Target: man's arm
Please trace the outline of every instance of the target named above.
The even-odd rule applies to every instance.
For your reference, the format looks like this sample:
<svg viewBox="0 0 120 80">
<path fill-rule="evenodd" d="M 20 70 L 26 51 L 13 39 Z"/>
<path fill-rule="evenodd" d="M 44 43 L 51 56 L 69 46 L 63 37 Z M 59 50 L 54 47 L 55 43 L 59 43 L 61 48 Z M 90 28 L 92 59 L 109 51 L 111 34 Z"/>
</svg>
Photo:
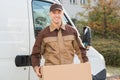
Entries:
<svg viewBox="0 0 120 80">
<path fill-rule="evenodd" d="M 34 45 L 33 48 L 31 56 L 31 60 L 32 66 L 34 70 L 38 76 L 38 77 L 42 77 L 41 72 L 40 68 L 41 69 L 39 66 L 40 66 L 41 53 L 42 39 L 42 33 L 40 32 L 37 37 Z"/>
<path fill-rule="evenodd" d="M 86 55 L 86 51 L 85 47 L 84 47 L 82 42 L 80 38 L 77 33 L 76 31 L 75 36 L 75 40 L 73 42 L 74 48 L 76 52 L 75 52 L 78 56 L 81 62 L 84 63 L 82 62 L 87 62 L 88 61 L 88 57 Z"/>
</svg>

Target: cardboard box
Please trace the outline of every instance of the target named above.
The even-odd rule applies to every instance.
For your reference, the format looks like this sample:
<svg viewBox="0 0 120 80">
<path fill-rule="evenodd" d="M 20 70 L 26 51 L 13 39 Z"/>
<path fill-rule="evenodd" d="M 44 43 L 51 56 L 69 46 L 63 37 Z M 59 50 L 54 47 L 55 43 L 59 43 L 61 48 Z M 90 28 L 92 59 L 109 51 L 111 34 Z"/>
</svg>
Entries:
<svg viewBox="0 0 120 80">
<path fill-rule="evenodd" d="M 58 65 L 50 66 L 43 66 L 42 69 L 43 80 L 92 80 L 92 78 L 90 65 L 87 61 L 87 63 L 73 64 Z"/>
</svg>

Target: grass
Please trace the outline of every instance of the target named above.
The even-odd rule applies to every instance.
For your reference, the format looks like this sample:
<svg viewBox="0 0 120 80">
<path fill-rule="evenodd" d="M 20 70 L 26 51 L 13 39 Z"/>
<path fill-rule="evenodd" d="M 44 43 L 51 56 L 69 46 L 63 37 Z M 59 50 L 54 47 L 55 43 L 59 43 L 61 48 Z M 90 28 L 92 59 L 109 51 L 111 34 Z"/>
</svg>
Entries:
<svg viewBox="0 0 120 80">
<path fill-rule="evenodd" d="M 107 69 L 107 76 L 109 76 L 120 75 L 120 67 L 116 67 L 108 66 L 106 67 Z"/>
</svg>

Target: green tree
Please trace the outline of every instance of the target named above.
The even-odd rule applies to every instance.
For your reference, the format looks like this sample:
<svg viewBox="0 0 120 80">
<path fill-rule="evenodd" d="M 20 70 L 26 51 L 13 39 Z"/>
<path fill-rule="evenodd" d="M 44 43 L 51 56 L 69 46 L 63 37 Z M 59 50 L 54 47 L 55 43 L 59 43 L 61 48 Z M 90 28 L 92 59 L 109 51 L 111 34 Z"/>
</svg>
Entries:
<svg viewBox="0 0 120 80">
<path fill-rule="evenodd" d="M 115 0 L 99 0 L 96 6 L 90 8 L 91 11 L 89 11 L 88 25 L 96 32 L 94 33 L 98 33 L 106 36 L 111 35 L 120 35 L 120 17 L 119 13 L 120 9 L 120 6 L 117 5 L 117 2 L 119 1 Z"/>
<path fill-rule="evenodd" d="M 85 10 L 83 12 L 79 12 L 76 16 L 77 19 L 78 15 L 80 16 L 80 19 L 75 22 L 76 26 L 79 28 L 77 29 L 82 29 L 82 27 L 87 25 L 91 27 L 93 32 L 92 33 L 98 34 L 103 36 L 104 34 L 104 37 L 109 38 L 116 38 L 120 39 L 120 13 L 119 15 L 120 11 L 120 4 L 119 0 L 98 0 L 98 1 L 95 6 L 92 6 L 90 0 L 88 2 L 88 3 L 89 4 L 84 6 Z"/>
</svg>

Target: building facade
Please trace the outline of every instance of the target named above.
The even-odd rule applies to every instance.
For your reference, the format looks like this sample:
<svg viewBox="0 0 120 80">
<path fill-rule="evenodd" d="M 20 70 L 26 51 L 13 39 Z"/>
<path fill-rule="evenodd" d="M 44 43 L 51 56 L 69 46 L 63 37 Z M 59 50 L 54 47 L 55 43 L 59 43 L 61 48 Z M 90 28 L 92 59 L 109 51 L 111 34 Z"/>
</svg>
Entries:
<svg viewBox="0 0 120 80">
<path fill-rule="evenodd" d="M 81 12 L 85 11 L 85 7 L 89 5 L 90 3 L 90 5 L 94 5 L 96 1 L 97 2 L 99 0 L 59 0 L 66 10 L 68 14 L 71 18 L 76 18 L 77 14 Z"/>
</svg>

